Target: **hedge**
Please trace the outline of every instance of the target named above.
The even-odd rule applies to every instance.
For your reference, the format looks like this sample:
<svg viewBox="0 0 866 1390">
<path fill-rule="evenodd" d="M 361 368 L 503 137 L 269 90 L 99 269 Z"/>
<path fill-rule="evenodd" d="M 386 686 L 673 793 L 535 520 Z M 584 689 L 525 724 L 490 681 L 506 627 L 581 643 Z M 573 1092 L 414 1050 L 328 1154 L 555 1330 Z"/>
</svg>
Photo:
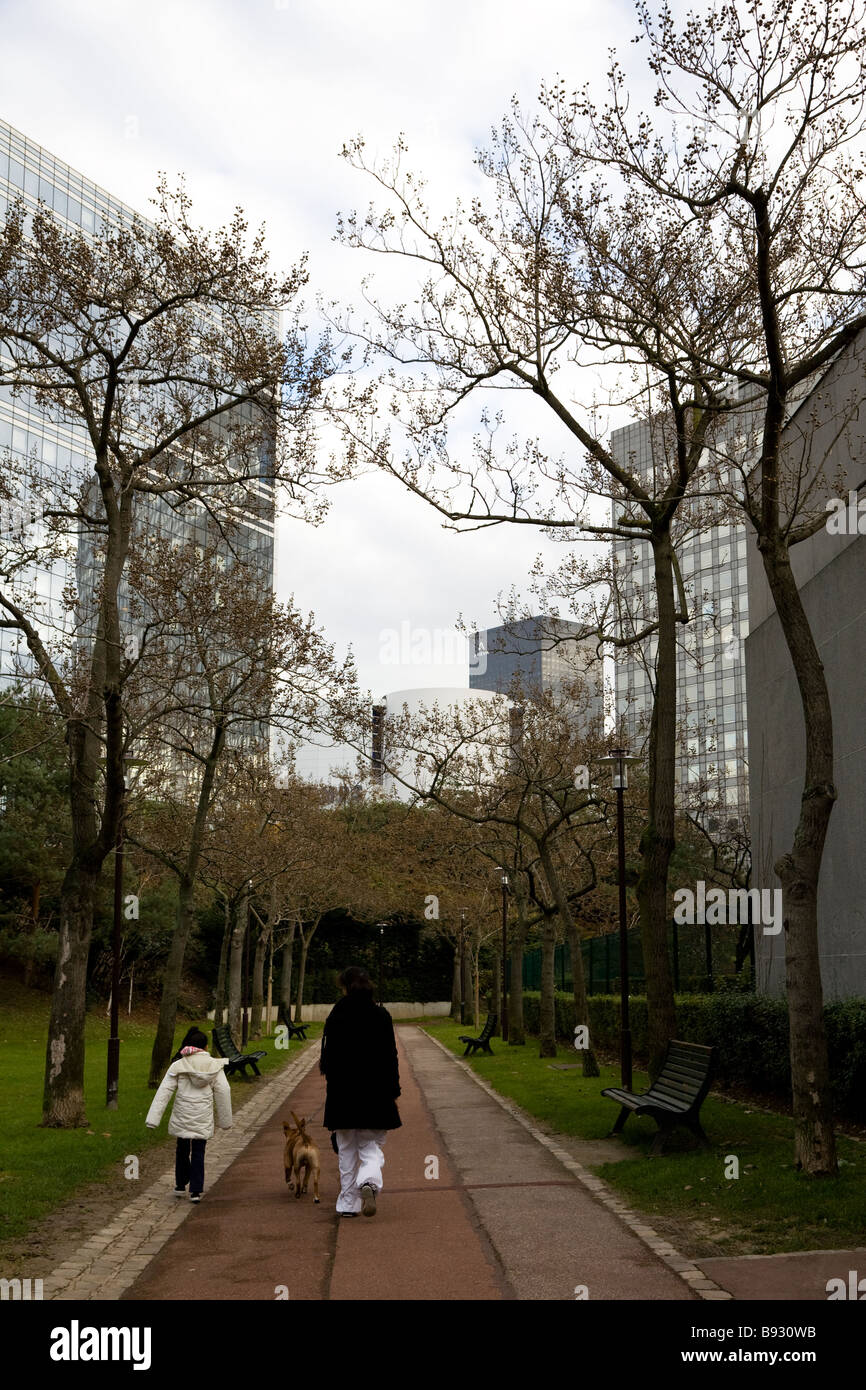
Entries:
<svg viewBox="0 0 866 1390">
<path fill-rule="evenodd" d="M 714 994 L 679 996 L 676 1001 L 679 1037 L 717 1048 L 715 1079 L 723 1085 L 740 1084 L 762 1093 L 774 1094 L 789 1102 L 791 1093 L 787 1003 L 782 999 L 722 990 Z M 866 999 L 853 999 L 824 1005 L 834 1103 L 838 1114 L 860 1121 L 866 1120 Z M 620 996 L 594 995 L 589 997 L 590 1034 L 597 1048 L 617 1052 L 619 1045 L 620 1019 Z M 631 995 L 629 1005 L 634 1058 L 645 1061 L 647 1054 L 647 998 Z M 575 1022 L 572 994 L 555 993 L 555 1024 L 557 1038 L 572 1040 Z M 525 1029 L 536 1036 L 540 1030 L 540 994 L 532 992 L 523 993 Z"/>
</svg>

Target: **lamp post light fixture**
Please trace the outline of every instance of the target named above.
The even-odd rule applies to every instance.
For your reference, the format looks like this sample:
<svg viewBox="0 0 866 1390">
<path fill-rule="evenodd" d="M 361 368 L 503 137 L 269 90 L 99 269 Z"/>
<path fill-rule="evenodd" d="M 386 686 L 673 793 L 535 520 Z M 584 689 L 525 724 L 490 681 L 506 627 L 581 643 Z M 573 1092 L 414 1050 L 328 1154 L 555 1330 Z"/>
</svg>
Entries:
<svg viewBox="0 0 866 1390">
<path fill-rule="evenodd" d="M 629 1012 L 629 972 L 627 926 L 625 872 L 624 793 L 628 785 L 628 764 L 641 761 L 622 748 L 614 748 L 610 755 L 597 761 L 612 765 L 613 783 L 617 798 L 617 820 L 620 959 L 621 1029 L 621 1077 L 623 1090 L 632 1091 L 632 1045 Z"/>
<path fill-rule="evenodd" d="M 509 883 L 507 869 L 503 866 L 496 866 L 501 874 L 502 904 L 502 925 L 501 1006 L 502 1010 L 501 1029 L 501 1036 L 504 1043 L 508 1043 L 508 1002 L 506 976 L 508 953 L 507 930 L 508 895 Z"/>
</svg>

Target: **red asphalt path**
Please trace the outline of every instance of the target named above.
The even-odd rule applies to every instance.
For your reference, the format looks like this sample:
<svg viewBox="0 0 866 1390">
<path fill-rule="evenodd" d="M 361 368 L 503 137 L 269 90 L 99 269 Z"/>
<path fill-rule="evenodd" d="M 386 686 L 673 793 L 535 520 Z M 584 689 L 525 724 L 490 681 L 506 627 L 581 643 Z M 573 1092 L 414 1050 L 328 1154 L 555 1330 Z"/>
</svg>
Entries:
<svg viewBox="0 0 866 1390">
<path fill-rule="evenodd" d="M 204 1200 L 122 1297 L 126 1300 L 271 1300 L 288 1295 L 289 1300 L 497 1300 L 513 1297 L 470 1202 L 456 1187 L 459 1180 L 430 1117 L 398 1033 L 402 1093 L 399 1104 L 403 1127 L 389 1134 L 385 1147 L 384 1186 L 375 1218 L 339 1218 L 334 1208 L 339 1187 L 337 1160 L 321 1122 L 325 1083 L 315 1067 L 210 1190 L 206 1166 Z M 320 1205 L 314 1205 L 311 1192 L 296 1200 L 284 1181 L 282 1121 L 291 1111 L 314 1118 L 308 1129 L 321 1151 Z M 438 1180 L 424 1178 L 429 1154 L 438 1158 Z"/>
</svg>

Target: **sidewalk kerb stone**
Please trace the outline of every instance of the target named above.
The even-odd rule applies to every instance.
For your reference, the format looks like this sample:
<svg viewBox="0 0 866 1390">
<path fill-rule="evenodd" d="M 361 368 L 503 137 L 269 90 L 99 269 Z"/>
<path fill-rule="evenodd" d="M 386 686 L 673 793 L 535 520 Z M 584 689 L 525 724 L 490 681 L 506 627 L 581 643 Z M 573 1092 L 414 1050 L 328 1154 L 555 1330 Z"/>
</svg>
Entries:
<svg viewBox="0 0 866 1390">
<path fill-rule="evenodd" d="M 108 1224 L 88 1239 L 44 1279 L 45 1300 L 116 1300 L 131 1285 L 197 1206 L 189 1201 L 179 1203 L 174 1197 L 174 1164 L 114 1216 Z M 240 1110 L 230 1131 L 217 1131 L 208 1143 L 207 1166 L 208 1185 L 212 1187 L 255 1136 L 262 1124 L 286 1099 L 319 1059 L 319 1041 L 310 1041 L 297 1058 L 263 1085 L 258 1095 Z"/>
</svg>

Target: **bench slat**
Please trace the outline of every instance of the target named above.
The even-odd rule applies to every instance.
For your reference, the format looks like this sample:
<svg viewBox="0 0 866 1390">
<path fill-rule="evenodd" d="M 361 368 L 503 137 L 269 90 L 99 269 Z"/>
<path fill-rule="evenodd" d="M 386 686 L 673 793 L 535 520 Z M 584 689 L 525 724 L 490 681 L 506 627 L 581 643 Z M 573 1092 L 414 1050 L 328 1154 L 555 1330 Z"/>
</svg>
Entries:
<svg viewBox="0 0 866 1390">
<path fill-rule="evenodd" d="M 671 1070 L 685 1075 L 696 1076 L 700 1076 L 705 1075 L 708 1069 L 708 1065 L 705 1061 L 691 1062 L 684 1059 L 674 1058 L 670 1058 L 665 1061 L 663 1069 L 666 1071 Z"/>
<path fill-rule="evenodd" d="M 621 1111 L 612 1133 L 618 1133 L 626 1119 L 626 1111 L 654 1118 L 659 1128 L 652 1152 L 660 1151 L 664 1133 L 679 1123 L 687 1124 L 707 1143 L 699 1124 L 699 1112 L 709 1089 L 714 1049 L 701 1044 L 692 1044 L 676 1038 L 669 1041 L 663 1066 L 657 1078 L 644 1094 L 636 1095 L 620 1088 L 607 1088 L 600 1094 L 620 1104 Z"/>
<path fill-rule="evenodd" d="M 655 1095 L 664 1101 L 676 1101 L 680 1104 L 687 1105 L 694 1105 L 696 1100 L 701 1095 L 701 1091 L 679 1091 L 673 1086 L 651 1086 L 645 1095 Z"/>
<path fill-rule="evenodd" d="M 657 1081 L 666 1081 L 674 1085 L 689 1087 L 696 1089 L 702 1084 L 707 1075 L 707 1069 L 698 1075 L 668 1068 L 664 1068 L 659 1074 Z"/>
<path fill-rule="evenodd" d="M 690 1080 L 684 1081 L 662 1073 L 653 1084 L 652 1089 L 665 1088 L 681 1095 L 697 1095 L 703 1083 Z"/>
</svg>

